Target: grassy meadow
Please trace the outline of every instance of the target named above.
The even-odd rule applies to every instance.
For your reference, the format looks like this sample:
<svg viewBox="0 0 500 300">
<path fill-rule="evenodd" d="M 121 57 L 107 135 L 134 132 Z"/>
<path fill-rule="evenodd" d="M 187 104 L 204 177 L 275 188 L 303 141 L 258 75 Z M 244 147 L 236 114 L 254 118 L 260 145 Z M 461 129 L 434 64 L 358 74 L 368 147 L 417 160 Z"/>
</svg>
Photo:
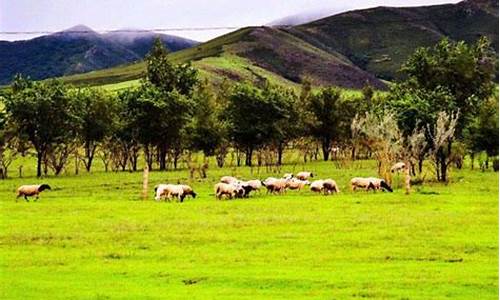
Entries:
<svg viewBox="0 0 500 300">
<path fill-rule="evenodd" d="M 305 169 L 318 173 L 317 178 L 332 177 L 341 187 L 341 194 L 330 196 L 316 195 L 307 190 L 289 191 L 283 196 L 270 196 L 263 192 L 246 199 L 215 201 L 212 187 L 221 175 L 236 175 L 245 178 L 264 178 L 270 175 L 264 168 L 232 167 L 221 169 L 211 166 L 207 179 L 188 180 L 188 170 L 150 173 L 150 198 L 146 201 L 140 200 L 142 172 L 107 173 L 99 171 L 36 180 L 30 164 L 25 167 L 26 178 L 19 179 L 13 170 L 11 179 L 0 181 L 1 220 L 0 225 L 0 299 L 314 299 L 338 299 L 361 298 L 384 299 L 498 299 L 498 173 L 466 169 L 451 171 L 452 182 L 447 185 L 431 182 L 414 187 L 411 195 L 404 195 L 399 177 L 394 178 L 395 193 L 352 192 L 348 190 L 349 179 L 354 176 L 376 175 L 375 161 L 356 161 L 340 169 L 332 162 L 284 165 L 280 173 L 295 172 Z M 156 183 L 179 181 L 191 184 L 199 196 L 195 199 L 188 198 L 184 203 L 154 202 L 152 188 Z M 54 189 L 42 193 L 39 202 L 15 201 L 15 189 L 19 184 L 48 182 Z"/>
</svg>

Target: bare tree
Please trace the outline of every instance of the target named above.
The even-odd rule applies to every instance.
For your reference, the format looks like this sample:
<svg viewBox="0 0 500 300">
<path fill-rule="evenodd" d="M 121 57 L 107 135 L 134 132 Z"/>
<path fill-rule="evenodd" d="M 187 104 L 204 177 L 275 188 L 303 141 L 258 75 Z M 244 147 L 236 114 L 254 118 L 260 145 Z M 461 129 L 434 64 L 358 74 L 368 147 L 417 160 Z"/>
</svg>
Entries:
<svg viewBox="0 0 500 300">
<path fill-rule="evenodd" d="M 434 128 L 428 127 L 428 131 L 432 141 L 431 158 L 432 156 L 436 171 L 436 177 L 438 181 L 447 182 L 447 173 L 449 165 L 453 162 L 452 145 L 459 115 L 459 113 L 453 113 L 439 112 Z"/>
</svg>

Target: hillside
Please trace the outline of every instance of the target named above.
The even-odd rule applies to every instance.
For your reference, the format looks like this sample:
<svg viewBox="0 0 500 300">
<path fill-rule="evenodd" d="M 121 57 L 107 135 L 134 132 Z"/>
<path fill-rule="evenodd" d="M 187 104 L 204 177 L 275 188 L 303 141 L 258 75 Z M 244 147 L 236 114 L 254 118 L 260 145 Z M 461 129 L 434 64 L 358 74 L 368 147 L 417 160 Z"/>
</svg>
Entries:
<svg viewBox="0 0 500 300">
<path fill-rule="evenodd" d="M 344 13 L 287 29 L 290 33 L 327 52 L 340 53 L 347 57 L 358 66 L 380 78 L 391 80 L 397 77 L 397 70 L 410 54 L 418 47 L 433 45 L 441 39 L 447 37 L 453 40 L 464 40 L 470 43 L 474 42 L 482 35 L 487 36 L 492 42 L 494 48 L 498 53 L 498 0 L 467 0 L 456 4 L 403 8 L 381 7 Z"/>
<path fill-rule="evenodd" d="M 198 43 L 193 41 L 174 36 L 164 35 L 148 32 L 133 33 L 123 32 L 100 34 L 85 26 L 80 25 L 61 32 L 24 41 L 16 41 L 12 42 L 0 41 L 0 84 L 7 84 L 16 73 L 21 73 L 29 76 L 34 79 L 41 79 L 102 69 L 133 62 L 141 60 L 150 48 L 155 37 L 159 36 L 167 48 L 171 51 L 176 51 L 190 47 Z"/>
<path fill-rule="evenodd" d="M 415 49 L 422 46 L 430 46 L 445 37 L 455 40 L 475 41 L 482 35 L 488 36 L 493 42 L 493 46 L 498 53 L 498 0 L 467 0 L 456 4 L 403 8 L 383 7 L 347 12 L 298 26 L 274 27 L 249 27 L 233 32 L 197 46 L 170 54 L 171 59 L 177 63 L 190 61 L 199 68 L 202 76 L 215 80 L 226 78 L 239 81 L 243 80 L 258 81 L 265 77 L 273 81 L 293 85 L 307 78 L 317 85 L 327 84 L 350 88 L 360 88 L 368 82 L 380 88 L 384 85 L 379 79 L 391 80 L 397 77 L 400 66 Z M 136 63 L 115 68 L 67 77 L 63 80 L 77 84 L 99 85 L 123 82 L 140 78 L 144 70 L 144 63 Z"/>
</svg>

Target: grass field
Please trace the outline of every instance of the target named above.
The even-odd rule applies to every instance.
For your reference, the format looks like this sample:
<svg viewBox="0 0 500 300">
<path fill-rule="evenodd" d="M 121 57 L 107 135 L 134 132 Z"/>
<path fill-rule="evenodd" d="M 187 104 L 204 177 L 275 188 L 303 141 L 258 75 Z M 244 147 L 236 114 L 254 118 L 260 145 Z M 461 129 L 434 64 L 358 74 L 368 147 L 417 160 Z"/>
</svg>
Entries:
<svg viewBox="0 0 500 300">
<path fill-rule="evenodd" d="M 350 192 L 347 188 L 349 178 L 356 175 L 375 175 L 375 162 L 359 161 L 344 169 L 338 169 L 330 162 L 314 162 L 307 165 L 285 165 L 280 173 L 305 169 L 316 172 L 319 178 L 332 177 L 341 185 L 342 194 L 333 196 L 315 195 L 308 191 L 290 191 L 284 196 L 266 196 L 265 192 L 244 200 L 216 201 L 211 187 L 221 175 L 238 175 L 247 178 L 265 178 L 268 174 L 247 168 L 209 169 L 209 179 L 189 182 L 186 170 L 151 173 L 150 184 L 178 180 L 192 184 L 199 196 L 181 203 L 169 203 L 139 200 L 143 173 L 95 173 L 45 178 L 54 190 L 44 192 L 38 202 L 13 201 L 15 188 L 22 183 L 39 182 L 36 178 L 0 180 L 0 202 L 2 214 L 0 226 L 0 299 L 194 299 L 338 299 L 361 298 L 386 299 L 498 299 L 498 173 L 453 169 L 451 183 L 447 185 L 431 183 L 413 187 L 413 193 L 407 197 L 399 187 L 394 193 Z"/>
</svg>

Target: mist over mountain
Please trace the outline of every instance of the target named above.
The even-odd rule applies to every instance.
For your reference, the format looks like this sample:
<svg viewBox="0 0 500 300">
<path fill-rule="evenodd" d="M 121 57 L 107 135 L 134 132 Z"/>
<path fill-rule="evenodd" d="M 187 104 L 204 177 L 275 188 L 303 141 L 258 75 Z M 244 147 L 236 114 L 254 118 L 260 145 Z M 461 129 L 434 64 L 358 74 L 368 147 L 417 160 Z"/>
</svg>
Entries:
<svg viewBox="0 0 500 300">
<path fill-rule="evenodd" d="M 134 32 L 127 30 L 101 34 L 84 25 L 78 25 L 62 31 L 28 40 L 10 42 L 6 41 L 0 41 L 0 84 L 5 84 L 11 81 L 15 74 L 21 73 L 34 79 L 42 79 L 97 70 L 134 62 L 141 60 L 150 49 L 155 38 L 159 37 L 167 48 L 173 52 L 194 46 L 199 42 L 180 37 L 144 31 Z"/>
</svg>

